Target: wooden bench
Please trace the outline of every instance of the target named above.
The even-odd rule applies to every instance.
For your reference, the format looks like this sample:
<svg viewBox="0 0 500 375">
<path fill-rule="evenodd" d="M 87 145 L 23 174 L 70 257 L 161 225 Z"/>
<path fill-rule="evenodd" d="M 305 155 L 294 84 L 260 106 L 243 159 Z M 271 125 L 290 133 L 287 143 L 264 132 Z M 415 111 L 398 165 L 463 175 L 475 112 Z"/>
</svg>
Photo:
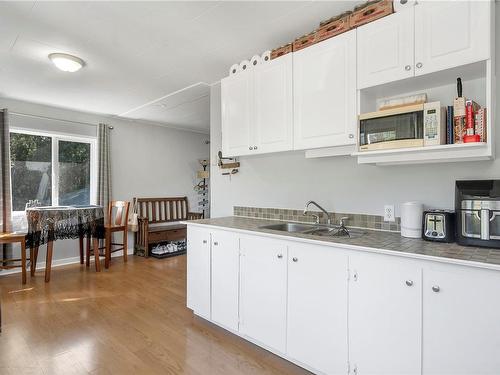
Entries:
<svg viewBox="0 0 500 375">
<path fill-rule="evenodd" d="M 149 256 L 149 246 L 165 241 L 186 240 L 186 225 L 182 224 L 174 224 L 180 221 L 201 219 L 203 214 L 199 213 L 189 212 L 189 209 L 187 197 L 169 197 L 167 198 L 134 198 L 134 205 L 137 204 L 138 222 L 138 229 L 135 240 L 135 252 L 139 255 Z"/>
</svg>

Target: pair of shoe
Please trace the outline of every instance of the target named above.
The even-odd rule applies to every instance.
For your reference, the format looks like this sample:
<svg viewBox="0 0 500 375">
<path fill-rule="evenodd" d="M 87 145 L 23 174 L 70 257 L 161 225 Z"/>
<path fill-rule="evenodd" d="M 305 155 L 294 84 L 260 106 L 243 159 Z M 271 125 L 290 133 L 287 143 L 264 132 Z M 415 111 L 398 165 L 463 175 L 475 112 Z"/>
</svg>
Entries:
<svg viewBox="0 0 500 375">
<path fill-rule="evenodd" d="M 178 249 L 177 244 L 171 243 L 167 244 L 160 244 L 154 247 L 151 251 L 154 254 L 158 255 L 162 255 L 168 253 L 172 253 L 178 251 Z"/>
</svg>

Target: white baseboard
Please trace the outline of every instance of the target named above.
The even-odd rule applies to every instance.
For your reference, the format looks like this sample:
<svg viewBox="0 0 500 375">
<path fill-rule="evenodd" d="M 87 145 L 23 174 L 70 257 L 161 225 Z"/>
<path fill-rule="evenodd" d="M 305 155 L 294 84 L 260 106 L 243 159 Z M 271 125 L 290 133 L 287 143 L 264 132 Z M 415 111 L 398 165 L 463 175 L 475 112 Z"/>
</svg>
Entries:
<svg viewBox="0 0 500 375">
<path fill-rule="evenodd" d="M 66 265 L 75 264 L 80 264 L 80 256 L 75 256 L 77 257 L 73 257 L 58 259 L 53 259 L 52 264 L 52 268 Z M 3 270 L 0 270 L 0 277 L 18 273 L 21 273 L 21 267 L 17 267 L 15 268 Z M 37 262 L 36 268 L 38 272 L 40 270 L 45 270 L 45 261 Z M 112 254 L 112 257 L 121 257 L 122 253 L 117 252 Z M 129 255 L 133 255 L 134 251 L 129 248 L 127 254 Z M 92 255 L 91 260 L 91 264 L 94 258 Z M 29 273 L 29 268 L 28 271 Z"/>
</svg>

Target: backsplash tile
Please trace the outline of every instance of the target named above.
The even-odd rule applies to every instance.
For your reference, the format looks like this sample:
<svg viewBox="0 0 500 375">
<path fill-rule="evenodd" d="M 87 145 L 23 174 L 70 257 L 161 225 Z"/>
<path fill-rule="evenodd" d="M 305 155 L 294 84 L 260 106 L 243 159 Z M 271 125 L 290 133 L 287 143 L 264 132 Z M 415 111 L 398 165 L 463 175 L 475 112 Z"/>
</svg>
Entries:
<svg viewBox="0 0 500 375">
<path fill-rule="evenodd" d="M 252 207 L 234 206 L 234 216 L 254 218 L 259 218 L 275 220 L 280 220 L 298 222 L 311 223 L 315 223 L 315 218 L 309 215 L 305 216 L 301 210 L 266 208 Z M 330 212 L 330 216 L 332 223 L 338 223 L 342 217 L 349 217 L 345 224 L 349 227 L 354 227 L 389 231 L 396 232 L 400 232 L 400 218 L 396 217 L 396 222 L 385 222 L 383 216 L 375 215 Z M 309 212 L 320 216 L 320 223 L 326 223 L 326 218 L 323 212 L 319 211 L 309 211 Z"/>
</svg>

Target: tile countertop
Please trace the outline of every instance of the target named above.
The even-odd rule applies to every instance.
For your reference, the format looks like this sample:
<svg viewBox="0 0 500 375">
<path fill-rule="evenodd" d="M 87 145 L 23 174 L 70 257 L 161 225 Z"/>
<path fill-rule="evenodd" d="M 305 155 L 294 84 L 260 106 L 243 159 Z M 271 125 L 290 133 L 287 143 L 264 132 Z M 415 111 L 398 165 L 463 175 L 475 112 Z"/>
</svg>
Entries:
<svg viewBox="0 0 500 375">
<path fill-rule="evenodd" d="M 462 246 L 455 243 L 444 243 L 425 241 L 421 239 L 402 238 L 399 232 L 392 232 L 363 229 L 366 233 L 358 238 L 340 238 L 311 235 L 299 233 L 291 233 L 260 228 L 261 226 L 279 223 L 281 221 L 240 217 L 224 217 L 222 218 L 205 219 L 183 222 L 190 225 L 215 227 L 250 233 L 252 232 L 279 237 L 285 239 L 296 239 L 307 242 L 313 242 L 328 245 L 338 244 L 345 248 L 410 257 L 485 268 L 496 270 L 500 270 L 500 249 L 494 249 Z"/>
</svg>

